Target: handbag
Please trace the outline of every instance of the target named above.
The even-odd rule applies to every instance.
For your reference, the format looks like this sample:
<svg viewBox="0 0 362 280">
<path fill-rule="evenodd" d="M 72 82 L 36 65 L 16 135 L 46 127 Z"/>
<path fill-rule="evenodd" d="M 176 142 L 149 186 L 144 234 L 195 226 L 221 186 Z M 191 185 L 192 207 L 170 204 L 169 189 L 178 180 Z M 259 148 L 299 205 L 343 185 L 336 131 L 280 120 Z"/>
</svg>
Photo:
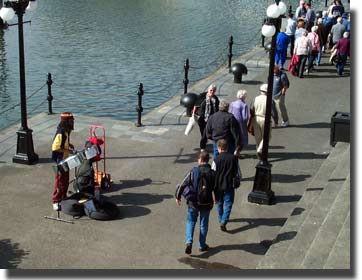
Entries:
<svg viewBox="0 0 362 280">
<path fill-rule="evenodd" d="M 342 61 L 343 60 L 341 55 L 340 54 L 336 54 L 332 59 L 333 62 L 337 64 L 337 63 L 341 63 Z"/>
<path fill-rule="evenodd" d="M 251 116 L 248 121 L 247 127 L 248 133 L 250 133 L 253 137 L 254 135 L 254 129 L 253 120 L 254 116 Z"/>
<path fill-rule="evenodd" d="M 192 130 L 196 122 L 195 118 L 195 114 L 193 113 L 191 117 L 190 117 L 187 125 L 185 131 L 185 135 L 188 136 Z"/>
<path fill-rule="evenodd" d="M 239 165 L 238 163 L 237 169 L 237 173 L 233 179 L 232 180 L 232 185 L 234 189 L 236 189 L 240 187 L 242 176 Z"/>
</svg>

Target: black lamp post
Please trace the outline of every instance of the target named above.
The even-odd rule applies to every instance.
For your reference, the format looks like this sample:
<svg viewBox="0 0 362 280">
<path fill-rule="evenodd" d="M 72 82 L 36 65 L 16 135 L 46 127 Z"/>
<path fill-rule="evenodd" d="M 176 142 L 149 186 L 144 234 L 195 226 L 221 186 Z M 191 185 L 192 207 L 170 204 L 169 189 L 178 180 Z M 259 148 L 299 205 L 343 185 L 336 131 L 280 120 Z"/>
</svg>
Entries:
<svg viewBox="0 0 362 280">
<path fill-rule="evenodd" d="M 13 158 L 13 162 L 17 163 L 26 164 L 32 164 L 38 162 L 38 155 L 34 151 L 32 135 L 32 130 L 28 128 L 27 121 L 26 94 L 25 72 L 24 49 L 23 21 L 23 17 L 26 9 L 30 10 L 35 9 L 36 5 L 35 0 L 10 0 L 5 2 L 0 14 L 5 21 L 9 20 L 16 14 L 18 18 L 18 23 L 19 55 L 20 88 L 21 119 L 21 126 L 17 132 L 17 146 L 16 153 Z"/>
<path fill-rule="evenodd" d="M 266 107 L 265 120 L 263 136 L 263 144 L 260 162 L 256 166 L 256 172 L 254 180 L 253 189 L 248 196 L 248 201 L 253 203 L 264 204 L 270 204 L 274 197 L 274 193 L 271 189 L 271 165 L 268 161 L 268 157 L 269 139 L 271 119 L 272 95 L 274 76 L 275 57 L 276 47 L 276 38 L 281 26 L 281 15 L 286 12 L 286 7 L 284 3 L 276 0 L 274 4 L 269 6 L 267 11 L 268 19 L 266 23 L 262 28 L 262 32 L 265 37 L 272 37 L 271 44 L 271 48 L 269 52 L 270 60 L 268 78 L 268 85 Z"/>
</svg>

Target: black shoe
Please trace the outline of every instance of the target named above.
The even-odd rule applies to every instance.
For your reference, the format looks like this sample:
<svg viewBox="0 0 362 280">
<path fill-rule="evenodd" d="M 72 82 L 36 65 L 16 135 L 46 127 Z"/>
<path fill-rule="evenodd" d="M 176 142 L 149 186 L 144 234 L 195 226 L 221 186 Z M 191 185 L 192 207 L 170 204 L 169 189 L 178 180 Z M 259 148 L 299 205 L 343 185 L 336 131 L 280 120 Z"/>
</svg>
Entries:
<svg viewBox="0 0 362 280">
<path fill-rule="evenodd" d="M 186 244 L 185 254 L 186 254 L 190 255 L 192 251 L 192 244 Z"/>
<path fill-rule="evenodd" d="M 204 252 L 210 249 L 210 248 L 206 243 L 205 246 L 203 248 L 199 248 L 199 252 Z"/>
<path fill-rule="evenodd" d="M 227 232 L 227 230 L 226 225 L 222 224 L 220 226 L 221 231 L 226 232 Z"/>
</svg>

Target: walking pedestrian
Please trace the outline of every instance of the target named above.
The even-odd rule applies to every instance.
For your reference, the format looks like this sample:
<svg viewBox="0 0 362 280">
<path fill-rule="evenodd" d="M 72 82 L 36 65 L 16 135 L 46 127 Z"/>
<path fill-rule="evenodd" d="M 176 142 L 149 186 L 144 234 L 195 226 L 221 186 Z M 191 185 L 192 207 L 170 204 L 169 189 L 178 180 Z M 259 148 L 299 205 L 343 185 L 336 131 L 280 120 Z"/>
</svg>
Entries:
<svg viewBox="0 0 362 280">
<path fill-rule="evenodd" d="M 290 40 L 289 36 L 286 34 L 285 29 L 284 27 L 280 29 L 280 31 L 277 36 L 276 41 L 276 47 L 275 60 L 275 64 L 280 65 L 280 69 L 284 69 L 284 65 L 286 60 L 287 55 L 287 51 Z"/>
<path fill-rule="evenodd" d="M 285 127 L 289 126 L 289 119 L 286 106 L 285 103 L 285 98 L 287 90 L 289 87 L 290 83 L 287 74 L 279 69 L 280 68 L 276 65 L 274 68 L 273 92 L 273 99 L 275 103 L 277 111 L 281 115 L 282 119 L 281 127 Z"/>
<path fill-rule="evenodd" d="M 327 44 L 328 32 L 326 28 L 323 23 L 323 19 L 321 18 L 320 17 L 317 21 L 317 27 L 318 25 L 317 33 L 319 37 L 320 43 L 320 49 L 317 57 L 317 61 L 316 65 L 319 66 L 321 62 L 322 53 L 325 52 L 326 47 L 327 49 Z"/>
<path fill-rule="evenodd" d="M 207 151 L 203 151 L 199 153 L 197 161 L 199 166 L 194 167 L 187 174 L 179 186 L 177 187 L 175 195 L 177 205 L 181 206 L 181 196 L 185 197 L 187 205 L 186 228 L 186 246 L 185 253 L 190 255 L 192 251 L 193 238 L 194 232 L 198 217 L 200 216 L 199 250 L 199 252 L 207 251 L 209 247 L 206 242 L 207 235 L 208 231 L 210 211 L 213 208 L 214 200 L 217 201 L 217 194 L 215 191 L 215 172 L 211 168 L 209 161 L 209 155 Z M 213 200 L 212 193 L 214 193 L 214 198 Z"/>
<path fill-rule="evenodd" d="M 239 171 L 238 159 L 232 154 L 228 152 L 228 144 L 227 140 L 223 139 L 219 139 L 217 142 L 217 146 L 219 154 L 217 158 L 214 159 L 212 166 L 216 173 L 215 184 L 215 190 L 217 193 L 218 200 L 217 204 L 218 220 L 220 224 L 220 229 L 225 232 L 227 231 L 226 226 L 229 220 L 235 196 L 235 190 L 233 184 L 233 180 L 238 176 L 240 176 Z"/>
<path fill-rule="evenodd" d="M 240 89 L 242 90 L 238 90 L 236 97 L 238 99 L 230 103 L 229 108 L 229 112 L 233 114 L 233 115 L 237 121 L 239 126 L 239 136 L 240 142 L 239 144 L 240 148 L 240 152 L 247 144 L 248 146 L 248 136 L 247 125 L 249 118 L 249 114 L 248 105 L 246 104 L 247 92 L 246 90 Z"/>
<path fill-rule="evenodd" d="M 202 93 L 199 97 L 199 99 L 203 101 L 200 102 L 200 106 L 196 107 L 194 107 L 194 111 L 195 113 L 198 117 L 198 123 L 201 135 L 200 146 L 206 146 L 207 138 L 205 143 L 201 141 L 205 141 L 205 138 L 203 138 L 204 133 L 207 122 L 210 116 L 219 111 L 219 102 L 220 104 L 219 98 L 215 95 L 216 91 L 217 88 L 215 84 L 211 84 L 208 88 L 207 93 Z"/>
<path fill-rule="evenodd" d="M 259 95 L 255 97 L 254 102 L 251 109 L 254 116 L 253 120 L 254 132 L 256 147 L 257 154 L 259 159 L 261 158 L 261 154 L 263 145 L 263 140 L 264 130 L 265 120 L 266 106 L 267 96 L 268 84 L 262 84 L 260 87 L 260 93 Z M 270 130 L 269 139 L 271 139 L 271 128 Z"/>
<path fill-rule="evenodd" d="M 305 21 L 306 25 L 306 29 L 309 33 L 311 30 L 312 26 L 314 26 L 316 18 L 316 14 L 314 10 L 311 7 L 310 3 L 306 2 L 308 3 L 305 3 L 306 11 Z"/>
<path fill-rule="evenodd" d="M 217 141 L 220 139 L 227 139 L 228 143 L 229 152 L 239 157 L 240 149 L 239 143 L 240 143 L 239 127 L 237 121 L 233 115 L 228 112 L 229 107 L 229 103 L 223 100 L 220 103 L 220 110 L 214 114 L 210 116 L 206 126 L 205 131 L 203 138 L 200 142 L 201 143 L 200 148 L 202 150 L 206 148 L 207 139 L 212 140 L 213 144 L 213 155 L 214 159 L 218 156 Z"/>
<path fill-rule="evenodd" d="M 74 130 L 74 118 L 72 113 L 68 112 L 63 112 L 60 116 L 60 123 L 58 124 L 52 145 L 52 158 L 57 165 L 64 159 L 73 153 L 74 147 L 70 142 L 70 135 L 72 130 Z M 55 178 L 53 189 L 52 199 L 53 203 L 53 210 L 58 211 L 60 210 L 60 202 L 67 197 L 67 193 L 69 182 L 69 171 L 63 172 L 58 171 Z"/>
<path fill-rule="evenodd" d="M 342 18 L 343 17 L 339 16 L 337 18 L 337 23 L 332 26 L 330 33 L 331 39 L 332 37 L 332 41 L 333 47 L 338 41 L 338 40 L 342 38 L 343 36 L 343 34 L 346 30 L 345 26 L 342 23 Z"/>
<path fill-rule="evenodd" d="M 308 66 L 306 72 L 309 73 L 314 69 L 314 62 L 317 58 L 320 50 L 320 40 L 318 34 L 317 35 L 318 26 L 313 26 L 311 30 L 312 31 L 308 33 L 307 38 L 311 41 L 312 47 L 308 57 Z"/>
<path fill-rule="evenodd" d="M 302 36 L 297 39 L 296 38 L 294 52 L 298 57 L 298 63 L 297 67 L 298 77 L 300 78 L 304 78 L 304 71 L 308 56 L 312 49 L 312 45 L 311 41 L 307 38 L 307 32 L 308 34 L 307 30 L 303 31 Z"/>
<path fill-rule="evenodd" d="M 295 16 L 297 20 L 299 19 L 303 19 L 303 21 L 306 15 L 306 11 L 307 13 L 305 6 L 305 2 L 304 0 L 300 0 L 299 5 L 296 10 L 295 15 Z"/>
<path fill-rule="evenodd" d="M 289 36 L 290 40 L 290 55 L 292 56 L 293 54 L 295 38 L 295 34 L 297 26 L 297 23 L 295 19 L 294 18 L 292 13 L 289 13 L 287 22 L 286 33 Z"/>
<path fill-rule="evenodd" d="M 337 73 L 340 76 L 344 75 L 343 74 L 344 68 L 346 64 L 347 58 L 348 57 L 350 56 L 350 47 L 349 32 L 344 32 L 343 36 L 344 37 L 340 39 L 333 48 L 337 50 L 336 53 L 336 55 L 340 57 L 339 61 L 336 62 L 336 65 Z"/>
</svg>

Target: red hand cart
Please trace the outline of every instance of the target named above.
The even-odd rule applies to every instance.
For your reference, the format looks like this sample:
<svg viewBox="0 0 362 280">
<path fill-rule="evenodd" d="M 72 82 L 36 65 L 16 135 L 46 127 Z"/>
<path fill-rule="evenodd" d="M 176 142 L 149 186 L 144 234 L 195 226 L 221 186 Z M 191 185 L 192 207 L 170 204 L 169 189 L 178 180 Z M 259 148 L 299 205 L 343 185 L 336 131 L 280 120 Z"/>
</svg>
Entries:
<svg viewBox="0 0 362 280">
<path fill-rule="evenodd" d="M 110 174 L 106 172 L 106 140 L 105 127 L 98 125 L 91 125 L 89 133 L 89 140 L 93 145 L 97 145 L 101 152 L 97 157 L 98 157 L 95 162 L 95 184 L 96 188 L 100 188 L 104 190 L 108 190 L 111 186 L 113 182 Z"/>
</svg>

